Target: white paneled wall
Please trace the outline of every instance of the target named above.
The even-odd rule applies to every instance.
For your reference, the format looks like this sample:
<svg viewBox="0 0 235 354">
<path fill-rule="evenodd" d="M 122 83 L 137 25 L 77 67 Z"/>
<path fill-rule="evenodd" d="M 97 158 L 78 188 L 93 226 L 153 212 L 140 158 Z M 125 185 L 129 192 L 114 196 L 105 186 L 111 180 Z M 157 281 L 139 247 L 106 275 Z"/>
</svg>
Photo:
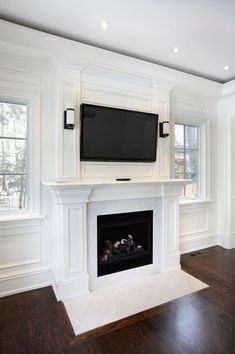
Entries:
<svg viewBox="0 0 235 354">
<path fill-rule="evenodd" d="M 0 295 L 7 295 L 24 290 L 31 289 L 35 287 L 44 286 L 51 283 L 51 270 L 45 264 L 45 257 L 43 253 L 44 248 L 41 230 L 41 218 L 33 218 L 27 219 L 25 218 L 20 220 L 15 220 L 1 221 L 0 226 Z"/>
<path fill-rule="evenodd" d="M 95 179 L 107 180 L 117 177 L 126 177 L 149 180 L 168 177 L 172 172 L 173 133 L 168 139 L 158 139 L 157 158 L 156 163 L 130 163 L 80 162 L 80 104 L 83 102 L 157 113 L 160 121 L 170 119 L 172 131 L 174 121 L 187 122 L 196 122 L 207 125 L 207 134 L 205 152 L 207 159 L 205 168 L 206 202 L 180 205 L 179 241 L 181 251 L 186 252 L 216 244 L 219 233 L 220 244 L 224 245 L 224 238 L 230 239 L 227 245 L 232 245 L 230 237 L 234 232 L 234 189 L 234 166 L 231 162 L 231 151 L 235 148 L 230 145 L 223 148 L 228 137 L 225 133 L 230 127 L 225 121 L 231 119 L 233 110 L 226 110 L 224 101 L 217 121 L 217 104 L 223 85 L 132 58 L 60 38 L 5 22 L 0 20 L 0 97 L 17 96 L 17 89 L 33 102 L 33 141 L 32 150 L 33 162 L 31 198 L 32 207 L 26 216 L 19 215 L 8 218 L 0 212 L 0 296 L 53 283 L 52 272 L 58 281 L 64 276 L 61 270 L 61 253 L 53 245 L 58 241 L 56 232 L 60 232 L 60 225 L 55 225 L 55 211 L 52 206 L 48 189 L 40 190 L 40 181 L 91 181 Z M 64 246 L 70 254 L 71 263 L 66 265 L 67 275 L 72 282 L 73 276 L 79 277 L 79 273 L 84 267 L 86 252 L 84 249 L 84 259 L 76 260 L 76 248 L 82 247 L 76 237 L 76 229 L 66 229 L 70 244 L 60 244 L 61 251 Z M 63 118 L 64 110 L 70 106 L 76 109 L 76 125 L 74 130 L 63 130 Z M 84 207 L 70 205 L 69 218 L 73 220 L 85 213 Z M 226 211 L 233 223 L 229 231 L 225 226 L 222 215 Z M 231 170 L 229 189 L 226 189 L 226 172 Z M 223 95 L 235 95 L 234 91 L 226 88 Z M 231 125 L 231 142 L 234 141 L 234 125 Z M 84 277 L 80 282 L 88 282 Z M 171 209 L 170 199 L 167 208 Z M 169 245 L 173 250 L 176 245 Z M 222 184 L 217 191 L 218 183 Z M 229 199 L 229 191 L 233 197 Z M 217 217 L 218 225 L 214 222 Z"/>
</svg>

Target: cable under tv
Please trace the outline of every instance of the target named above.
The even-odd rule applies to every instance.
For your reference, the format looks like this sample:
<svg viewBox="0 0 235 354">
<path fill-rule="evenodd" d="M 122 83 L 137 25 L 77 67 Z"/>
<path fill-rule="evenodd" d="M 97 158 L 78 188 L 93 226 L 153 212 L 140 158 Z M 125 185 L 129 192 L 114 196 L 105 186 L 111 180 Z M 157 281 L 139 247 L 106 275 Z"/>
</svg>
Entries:
<svg viewBox="0 0 235 354">
<path fill-rule="evenodd" d="M 132 179 L 130 178 L 116 178 L 116 181 L 129 181 Z"/>
</svg>

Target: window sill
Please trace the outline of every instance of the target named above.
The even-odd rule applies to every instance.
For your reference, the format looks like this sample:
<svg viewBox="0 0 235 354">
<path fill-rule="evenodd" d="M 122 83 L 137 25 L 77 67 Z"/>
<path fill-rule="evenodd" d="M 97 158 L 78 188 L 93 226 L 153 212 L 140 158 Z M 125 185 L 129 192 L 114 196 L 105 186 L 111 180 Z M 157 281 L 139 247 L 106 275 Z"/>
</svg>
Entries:
<svg viewBox="0 0 235 354">
<path fill-rule="evenodd" d="M 39 225 L 41 222 L 45 217 L 46 216 L 41 215 L 25 214 L 23 215 L 8 215 L 0 216 L 0 227 L 6 228 L 15 227 L 34 226 Z"/>
<path fill-rule="evenodd" d="M 180 200 L 179 204 L 182 205 L 191 205 L 208 204 L 212 202 L 212 200 L 210 199 L 180 199 Z"/>
</svg>

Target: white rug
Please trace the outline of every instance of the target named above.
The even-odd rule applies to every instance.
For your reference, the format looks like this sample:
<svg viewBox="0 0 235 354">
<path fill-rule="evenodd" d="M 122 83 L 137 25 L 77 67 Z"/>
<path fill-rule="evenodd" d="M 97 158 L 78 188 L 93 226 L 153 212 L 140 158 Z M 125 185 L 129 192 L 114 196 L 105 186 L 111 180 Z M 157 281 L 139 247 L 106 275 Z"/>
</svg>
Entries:
<svg viewBox="0 0 235 354">
<path fill-rule="evenodd" d="M 157 275 L 144 277 L 137 280 L 131 280 L 92 291 L 91 293 L 70 298 L 64 301 L 65 306 L 76 335 L 118 320 L 154 307 L 183 296 L 208 287 L 209 286 L 181 270 L 175 270 Z"/>
</svg>

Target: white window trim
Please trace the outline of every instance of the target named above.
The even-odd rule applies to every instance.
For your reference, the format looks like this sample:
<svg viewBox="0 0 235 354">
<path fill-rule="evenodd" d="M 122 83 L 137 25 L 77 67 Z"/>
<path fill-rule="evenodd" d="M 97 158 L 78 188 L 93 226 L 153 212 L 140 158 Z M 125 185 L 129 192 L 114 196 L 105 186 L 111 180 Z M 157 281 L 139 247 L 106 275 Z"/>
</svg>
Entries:
<svg viewBox="0 0 235 354">
<path fill-rule="evenodd" d="M 15 218 L 23 217 L 21 218 L 39 216 L 41 212 L 41 200 L 40 183 L 41 179 L 40 162 L 40 125 L 41 113 L 40 115 L 41 105 L 40 88 L 19 83 L 5 82 L 5 85 L 0 85 L 0 101 L 4 102 L 26 104 L 28 108 L 27 151 L 28 164 L 27 169 L 28 177 L 27 175 L 28 183 L 28 208 L 24 209 L 16 209 L 0 210 L 0 221 L 5 220 L 10 217 L 12 218 L 17 217 Z"/>
<path fill-rule="evenodd" d="M 210 121 L 208 120 L 204 122 L 198 122 L 193 120 L 183 121 L 178 120 L 173 123 L 175 124 L 179 124 L 199 127 L 199 174 L 198 197 L 180 197 L 180 204 L 189 204 L 199 202 L 210 202 Z M 172 163 L 174 160 L 175 150 L 173 147 L 173 152 Z M 174 164 L 173 169 L 174 171 Z M 175 146 L 175 144 L 172 145 Z"/>
</svg>

